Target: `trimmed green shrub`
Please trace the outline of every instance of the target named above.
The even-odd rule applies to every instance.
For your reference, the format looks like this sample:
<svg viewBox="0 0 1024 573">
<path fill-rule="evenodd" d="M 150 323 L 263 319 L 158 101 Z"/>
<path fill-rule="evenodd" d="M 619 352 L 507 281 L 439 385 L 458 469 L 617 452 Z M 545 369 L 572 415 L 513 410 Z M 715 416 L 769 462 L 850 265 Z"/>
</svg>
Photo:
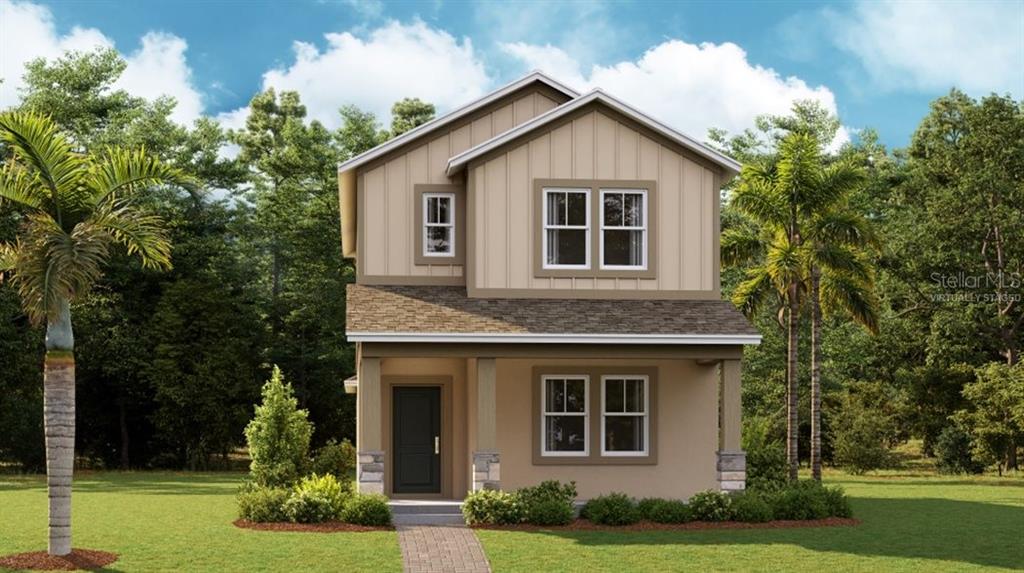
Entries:
<svg viewBox="0 0 1024 573">
<path fill-rule="evenodd" d="M 659 498 L 643 498 L 636 503 L 636 506 L 638 513 L 640 519 L 652 521 L 651 516 L 660 506 L 666 502 L 666 500 Z"/>
<path fill-rule="evenodd" d="M 645 518 L 653 522 L 670 524 L 685 523 L 692 520 L 691 510 L 687 504 L 679 500 L 657 500 L 658 503 L 652 504 Z"/>
<path fill-rule="evenodd" d="M 695 494 L 691 497 L 688 503 L 693 520 L 710 522 L 725 521 L 731 519 L 731 498 L 726 494 L 721 492 L 710 490 L 706 490 Z"/>
<path fill-rule="evenodd" d="M 984 469 L 984 465 L 975 460 L 972 450 L 971 436 L 959 426 L 953 423 L 945 428 L 938 436 L 934 445 L 934 449 L 937 459 L 936 467 L 940 473 L 949 474 L 980 474 Z"/>
<path fill-rule="evenodd" d="M 244 430 L 251 459 L 250 470 L 253 480 L 260 485 L 272 487 L 290 486 L 303 474 L 308 463 L 309 445 L 313 425 L 307 420 L 308 411 L 298 409 L 291 385 L 284 383 L 280 369 L 275 366 L 270 380 L 262 387 L 262 403 L 255 408 L 255 415 Z"/>
<path fill-rule="evenodd" d="M 284 506 L 290 496 L 290 490 L 283 488 L 273 488 L 247 483 L 241 487 L 236 497 L 240 518 L 255 522 L 278 522 L 289 521 Z"/>
<path fill-rule="evenodd" d="M 523 519 L 528 523 L 543 525 L 551 525 L 540 522 L 550 516 L 553 510 L 549 507 L 552 503 L 562 504 L 571 515 L 574 511 L 573 504 L 577 494 L 575 482 L 564 484 L 556 480 L 547 480 L 536 486 L 523 488 L 515 492 L 523 511 Z"/>
<path fill-rule="evenodd" d="M 829 506 L 826 500 L 823 487 L 807 485 L 803 483 L 798 483 L 779 491 L 772 496 L 771 504 L 774 519 L 783 520 L 801 520 L 822 519 L 829 516 Z"/>
<path fill-rule="evenodd" d="M 846 495 L 845 492 L 841 486 L 823 487 L 823 494 L 829 516 L 834 517 L 849 518 L 853 516 L 852 508 Z"/>
<path fill-rule="evenodd" d="M 351 494 L 350 490 L 340 481 L 334 475 L 328 474 L 321 476 L 313 474 L 300 480 L 294 487 L 293 494 L 301 494 L 325 499 L 329 504 L 331 511 L 331 519 L 339 519 L 346 501 Z"/>
<path fill-rule="evenodd" d="M 392 515 L 386 496 L 379 494 L 354 494 L 346 500 L 341 516 L 342 520 L 348 523 L 367 526 L 389 526 L 392 522 Z"/>
<path fill-rule="evenodd" d="M 522 505 L 519 496 L 512 493 L 494 490 L 478 490 L 467 495 L 462 505 L 462 513 L 467 525 L 504 525 L 520 523 L 524 518 Z"/>
<path fill-rule="evenodd" d="M 770 491 L 783 487 L 788 479 L 785 444 L 773 428 L 773 420 L 766 417 L 752 416 L 744 417 L 742 437 L 743 449 L 746 453 L 746 483 L 747 489 Z"/>
<path fill-rule="evenodd" d="M 340 443 L 332 439 L 316 451 L 312 464 L 313 472 L 320 475 L 333 475 L 343 482 L 349 480 L 355 469 L 356 459 L 356 450 L 350 441 L 344 440 Z"/>
<path fill-rule="evenodd" d="M 336 520 L 339 516 L 333 501 L 328 497 L 316 491 L 293 491 L 284 504 L 283 509 L 289 521 L 300 523 L 321 523 L 327 521 Z"/>
<path fill-rule="evenodd" d="M 758 523 L 771 521 L 773 517 L 773 511 L 770 505 L 761 494 L 755 491 L 747 491 L 732 498 L 731 503 L 732 520 L 743 522 Z"/>
<path fill-rule="evenodd" d="M 853 474 L 863 474 L 869 471 L 897 466 L 897 460 L 888 447 L 892 436 L 897 433 L 893 417 L 876 407 L 865 404 L 851 395 L 846 397 L 833 431 L 834 456 L 836 464 Z"/>
<path fill-rule="evenodd" d="M 567 504 L 562 500 L 551 498 L 533 502 L 528 515 L 528 522 L 534 525 L 547 526 L 566 525 L 572 522 L 574 518 L 574 511 L 571 504 Z"/>
<path fill-rule="evenodd" d="M 585 505 L 582 511 L 583 516 L 595 523 L 616 526 L 633 524 L 640 520 L 640 513 L 633 499 L 622 493 L 612 493 L 591 499 Z"/>
</svg>

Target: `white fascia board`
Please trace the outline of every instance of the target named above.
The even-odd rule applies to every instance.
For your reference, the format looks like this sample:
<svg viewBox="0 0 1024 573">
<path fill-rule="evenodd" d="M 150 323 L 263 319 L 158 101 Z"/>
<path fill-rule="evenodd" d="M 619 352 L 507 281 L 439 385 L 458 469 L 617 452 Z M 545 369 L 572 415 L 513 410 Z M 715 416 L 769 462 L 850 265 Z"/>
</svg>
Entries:
<svg viewBox="0 0 1024 573">
<path fill-rule="evenodd" d="M 449 333 L 347 332 L 348 341 L 355 342 L 415 343 L 506 343 L 529 344 L 640 344 L 648 345 L 657 344 L 686 345 L 755 345 L 760 344 L 762 337 L 758 335 L 702 335 L 688 334 L 672 335 L 650 334 L 573 334 L 513 333 L 509 334 L 493 333 Z"/>
<path fill-rule="evenodd" d="M 594 101 L 598 101 L 657 132 L 671 140 L 721 166 L 733 175 L 738 174 L 742 166 L 739 162 L 643 113 L 629 105 L 605 93 L 598 88 L 587 94 L 555 108 L 449 159 L 446 172 L 450 176 L 459 171 L 473 159 L 489 152 L 515 139 L 520 136 L 568 114 Z"/>
<path fill-rule="evenodd" d="M 455 121 L 535 81 L 539 81 L 572 98 L 580 97 L 578 92 L 538 71 L 534 71 L 522 78 L 506 85 L 476 100 L 421 125 L 397 137 L 379 145 L 363 153 L 338 164 L 337 168 L 339 173 L 350 170 L 375 159 L 409 142 L 438 128 Z"/>
</svg>

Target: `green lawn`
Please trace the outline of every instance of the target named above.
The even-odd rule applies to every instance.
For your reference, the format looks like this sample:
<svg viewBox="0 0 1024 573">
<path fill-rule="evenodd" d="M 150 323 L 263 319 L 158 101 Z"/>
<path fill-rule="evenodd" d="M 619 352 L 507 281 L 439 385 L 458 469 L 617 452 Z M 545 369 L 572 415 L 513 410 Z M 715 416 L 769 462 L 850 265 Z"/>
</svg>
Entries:
<svg viewBox="0 0 1024 573">
<path fill-rule="evenodd" d="M 495 571 L 752 571 L 918 571 L 925 572 L 1024 569 L 1024 480 L 987 478 L 967 479 L 909 476 L 863 477 L 836 476 L 827 481 L 843 485 L 851 497 L 856 517 L 864 520 L 860 526 L 839 528 L 686 532 L 559 532 L 533 533 L 498 531 L 478 531 Z"/>
<path fill-rule="evenodd" d="M 1024 569 L 1024 478 L 941 478 L 909 474 L 858 478 L 833 474 L 828 481 L 845 485 L 863 525 L 853 528 L 684 532 L 478 532 L 495 571 L 616 571 L 730 570 L 885 571 L 954 571 Z M 234 529 L 234 492 L 241 474 L 104 473 L 79 475 L 75 485 L 74 514 L 76 546 L 113 551 L 122 556 L 112 569 L 122 571 L 395 571 L 400 570 L 400 552 L 393 532 L 314 534 L 262 532 Z M 0 477 L 0 554 L 44 549 L 46 497 L 43 479 Z"/>
<path fill-rule="evenodd" d="M 110 569 L 117 571 L 355 571 L 368 570 L 384 572 L 401 570 L 401 559 L 395 532 L 343 533 L 289 533 L 242 530 L 231 525 L 236 516 L 233 494 L 242 478 L 240 474 L 105 473 L 75 476 L 73 507 L 74 546 L 117 552 L 121 557 Z M 44 479 L 0 477 L 0 554 L 46 549 L 46 495 Z"/>
</svg>

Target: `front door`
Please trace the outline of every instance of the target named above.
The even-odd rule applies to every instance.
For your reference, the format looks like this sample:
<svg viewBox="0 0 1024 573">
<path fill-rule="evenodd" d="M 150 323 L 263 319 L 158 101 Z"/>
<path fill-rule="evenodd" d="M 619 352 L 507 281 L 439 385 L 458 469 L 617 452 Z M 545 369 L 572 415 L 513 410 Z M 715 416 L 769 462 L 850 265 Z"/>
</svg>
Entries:
<svg viewBox="0 0 1024 573">
<path fill-rule="evenodd" d="M 440 455 L 441 429 L 441 388 L 437 386 L 394 386 L 393 391 L 393 415 L 394 493 L 441 493 Z"/>
</svg>

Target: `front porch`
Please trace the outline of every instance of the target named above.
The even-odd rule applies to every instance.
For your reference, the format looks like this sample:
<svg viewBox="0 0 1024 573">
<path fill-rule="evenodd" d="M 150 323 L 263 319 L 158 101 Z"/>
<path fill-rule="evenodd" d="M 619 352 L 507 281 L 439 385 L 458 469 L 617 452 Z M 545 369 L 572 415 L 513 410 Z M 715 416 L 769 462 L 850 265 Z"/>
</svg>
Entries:
<svg viewBox="0 0 1024 573">
<path fill-rule="evenodd" d="M 745 479 L 744 456 L 740 448 L 740 345 L 454 344 L 360 342 L 357 386 L 358 408 L 358 486 L 360 491 L 383 493 L 404 509 L 423 507 L 409 513 L 430 512 L 432 503 L 452 504 L 477 489 L 517 489 L 551 479 L 576 482 L 581 500 L 616 490 L 634 495 L 685 498 L 702 489 L 742 490 Z M 625 432 L 605 419 L 624 416 L 607 412 L 605 382 L 614 383 L 625 377 L 645 380 L 638 390 L 647 405 L 632 416 L 629 436 L 643 451 L 625 453 L 613 451 Z M 586 380 L 585 404 L 576 415 L 583 420 L 554 420 L 574 430 L 545 426 L 541 385 L 544 378 Z M 555 434 L 581 434 L 580 450 L 554 456 L 544 450 Z"/>
</svg>

